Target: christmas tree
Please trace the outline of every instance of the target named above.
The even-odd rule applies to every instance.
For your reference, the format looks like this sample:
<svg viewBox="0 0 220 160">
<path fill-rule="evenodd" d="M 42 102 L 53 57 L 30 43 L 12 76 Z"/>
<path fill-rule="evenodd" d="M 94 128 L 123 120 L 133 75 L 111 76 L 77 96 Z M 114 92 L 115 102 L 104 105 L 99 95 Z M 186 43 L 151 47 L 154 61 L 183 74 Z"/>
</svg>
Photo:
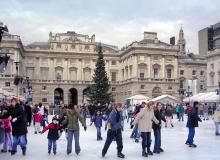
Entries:
<svg viewBox="0 0 220 160">
<path fill-rule="evenodd" d="M 111 93 L 109 92 L 110 86 L 106 71 L 105 70 L 105 64 L 102 47 L 100 43 L 97 48 L 98 50 L 98 58 L 96 64 L 96 68 L 94 72 L 93 78 L 94 84 L 90 86 L 90 89 L 89 94 L 87 94 L 90 100 L 89 101 L 94 104 L 99 104 L 102 106 L 105 104 L 110 102 L 111 100 Z"/>
</svg>

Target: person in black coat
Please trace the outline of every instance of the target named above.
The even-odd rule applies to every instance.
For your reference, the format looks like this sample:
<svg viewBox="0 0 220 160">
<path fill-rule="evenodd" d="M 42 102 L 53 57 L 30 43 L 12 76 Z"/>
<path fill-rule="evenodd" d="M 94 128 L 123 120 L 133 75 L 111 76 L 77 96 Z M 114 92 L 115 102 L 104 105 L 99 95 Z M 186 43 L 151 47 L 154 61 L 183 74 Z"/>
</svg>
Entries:
<svg viewBox="0 0 220 160">
<path fill-rule="evenodd" d="M 198 113 L 199 102 L 195 101 L 192 108 L 188 111 L 188 115 L 187 126 L 189 129 L 188 138 L 185 144 L 189 145 L 189 147 L 194 147 L 194 148 L 198 146 L 193 143 L 194 141 L 195 131 L 195 127 L 198 127 L 198 121 L 202 122 L 200 121 L 203 121 L 199 118 Z"/>
<path fill-rule="evenodd" d="M 26 154 L 26 150 L 27 138 L 26 140 L 27 128 L 26 117 L 25 110 L 23 106 L 19 105 L 19 103 L 18 99 L 14 98 L 13 97 L 11 104 L 12 106 L 7 108 L 4 110 L 2 115 L 0 115 L 0 119 L 4 119 L 10 117 L 11 115 L 12 121 L 12 129 L 13 141 L 11 154 L 14 155 L 17 151 L 17 147 L 18 143 L 20 145 L 22 150 L 22 154 L 24 155 Z"/>
<path fill-rule="evenodd" d="M 27 122 L 27 126 L 31 126 L 32 116 L 32 111 L 31 107 L 28 103 L 27 101 L 25 105 L 24 104 L 25 108 L 26 116 Z"/>
<path fill-rule="evenodd" d="M 153 121 L 153 126 L 152 126 L 155 138 L 154 149 L 154 151 L 152 152 L 159 154 L 160 152 L 164 152 L 164 151 L 161 147 L 161 123 L 162 121 L 166 122 L 166 120 L 162 113 L 162 109 L 161 111 L 162 106 L 161 103 L 158 103 L 155 105 L 154 112 L 156 118 L 159 122 L 159 124 L 157 124 L 154 122 Z"/>
</svg>

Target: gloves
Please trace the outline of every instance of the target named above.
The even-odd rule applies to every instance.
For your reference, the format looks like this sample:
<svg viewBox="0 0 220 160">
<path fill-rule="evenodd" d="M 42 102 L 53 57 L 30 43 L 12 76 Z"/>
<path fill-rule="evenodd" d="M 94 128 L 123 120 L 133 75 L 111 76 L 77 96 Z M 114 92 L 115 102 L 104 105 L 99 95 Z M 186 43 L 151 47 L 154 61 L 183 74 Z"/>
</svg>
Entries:
<svg viewBox="0 0 220 160">
<path fill-rule="evenodd" d="M 84 128 L 85 132 L 87 129 L 87 127 L 85 125 Z"/>
<path fill-rule="evenodd" d="M 17 118 L 13 118 L 12 121 L 13 123 L 17 121 Z"/>
<path fill-rule="evenodd" d="M 134 126 L 132 123 L 130 127 L 132 130 Z"/>
</svg>

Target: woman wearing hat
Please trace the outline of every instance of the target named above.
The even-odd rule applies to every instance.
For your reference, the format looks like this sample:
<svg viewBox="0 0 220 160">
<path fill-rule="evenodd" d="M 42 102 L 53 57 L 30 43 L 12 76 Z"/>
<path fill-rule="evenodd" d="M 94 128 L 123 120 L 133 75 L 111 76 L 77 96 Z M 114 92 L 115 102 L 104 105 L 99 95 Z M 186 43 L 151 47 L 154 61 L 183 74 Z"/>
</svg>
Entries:
<svg viewBox="0 0 220 160">
<path fill-rule="evenodd" d="M 27 130 L 26 117 L 24 108 L 20 105 L 19 104 L 18 99 L 14 98 L 12 100 L 11 107 L 10 107 L 5 110 L 4 111 L 3 115 L 0 115 L 0 119 L 4 119 L 10 117 L 11 115 L 12 123 L 12 129 L 13 141 L 11 155 L 14 155 L 17 151 L 17 147 L 18 143 L 20 145 L 22 150 L 22 154 L 25 155 L 26 153 L 26 146 L 27 142 L 26 138 Z"/>
</svg>

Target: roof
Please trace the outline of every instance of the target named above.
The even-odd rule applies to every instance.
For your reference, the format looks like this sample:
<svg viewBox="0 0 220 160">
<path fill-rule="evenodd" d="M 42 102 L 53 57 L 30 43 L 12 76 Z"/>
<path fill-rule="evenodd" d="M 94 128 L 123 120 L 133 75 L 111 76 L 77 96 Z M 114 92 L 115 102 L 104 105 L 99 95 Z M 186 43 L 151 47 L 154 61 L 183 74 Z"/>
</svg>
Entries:
<svg viewBox="0 0 220 160">
<path fill-rule="evenodd" d="M 151 100 L 154 102 L 165 102 L 170 103 L 171 101 L 174 102 L 179 102 L 181 101 L 177 98 L 173 96 L 169 95 L 162 95 L 157 97 Z M 163 101 L 164 100 L 166 101 Z"/>
<path fill-rule="evenodd" d="M 149 39 L 144 39 L 140 41 L 137 43 L 144 44 L 155 44 L 155 40 Z M 161 44 L 169 46 L 172 46 L 170 44 L 163 42 L 159 40 L 158 43 Z"/>
<path fill-rule="evenodd" d="M 214 92 L 208 92 L 206 93 L 199 93 L 191 97 L 188 97 L 183 100 L 185 102 L 199 101 L 200 102 L 218 102 L 219 100 L 219 95 L 218 95 Z"/>
<path fill-rule="evenodd" d="M 138 100 L 149 100 L 150 98 L 143 95 L 135 95 L 129 98 L 127 99 Z"/>
<path fill-rule="evenodd" d="M 49 45 L 48 42 L 34 42 L 26 46 L 27 48 L 32 49 L 39 47 L 39 48 L 44 49 L 49 49 Z"/>
<path fill-rule="evenodd" d="M 117 46 L 107 44 L 101 43 L 102 48 L 103 48 L 104 51 L 107 50 L 111 52 L 118 52 L 119 50 Z M 96 42 L 96 46 L 98 46 L 100 43 Z"/>
</svg>

